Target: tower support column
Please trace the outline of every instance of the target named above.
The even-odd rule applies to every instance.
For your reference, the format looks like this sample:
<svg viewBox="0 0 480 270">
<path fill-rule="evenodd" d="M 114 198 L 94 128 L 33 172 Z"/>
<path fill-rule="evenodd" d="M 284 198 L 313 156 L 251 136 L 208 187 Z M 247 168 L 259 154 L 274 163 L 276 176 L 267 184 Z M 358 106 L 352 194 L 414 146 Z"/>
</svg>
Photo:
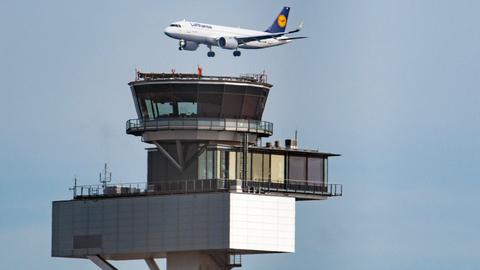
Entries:
<svg viewBox="0 0 480 270">
<path fill-rule="evenodd" d="M 146 258 L 145 261 L 148 266 L 150 270 L 160 270 L 159 266 L 158 266 L 153 258 Z"/>
<path fill-rule="evenodd" d="M 118 270 L 117 268 L 112 265 L 100 256 L 98 255 L 94 255 L 96 256 L 88 256 L 86 257 L 90 260 L 100 268 L 103 270 Z"/>
<path fill-rule="evenodd" d="M 200 252 L 175 252 L 171 253 L 167 253 L 167 270 L 197 270 L 201 269 L 216 270 L 225 270 L 228 265 L 221 265 L 217 262 L 208 254 Z"/>
</svg>

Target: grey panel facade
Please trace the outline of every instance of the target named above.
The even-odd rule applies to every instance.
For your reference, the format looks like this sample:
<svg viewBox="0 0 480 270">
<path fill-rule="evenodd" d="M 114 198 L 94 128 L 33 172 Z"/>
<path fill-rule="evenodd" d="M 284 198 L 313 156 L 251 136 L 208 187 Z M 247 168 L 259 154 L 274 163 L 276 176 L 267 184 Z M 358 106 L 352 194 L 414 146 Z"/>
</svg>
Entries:
<svg viewBox="0 0 480 270">
<path fill-rule="evenodd" d="M 108 259 L 129 259 L 142 258 L 150 256 L 164 257 L 166 252 L 173 251 L 186 251 L 228 249 L 229 245 L 229 193 L 211 193 L 203 194 L 119 198 L 92 200 L 53 201 L 52 246 L 52 257 L 73 257 L 84 258 L 89 255 L 101 254 Z"/>
</svg>

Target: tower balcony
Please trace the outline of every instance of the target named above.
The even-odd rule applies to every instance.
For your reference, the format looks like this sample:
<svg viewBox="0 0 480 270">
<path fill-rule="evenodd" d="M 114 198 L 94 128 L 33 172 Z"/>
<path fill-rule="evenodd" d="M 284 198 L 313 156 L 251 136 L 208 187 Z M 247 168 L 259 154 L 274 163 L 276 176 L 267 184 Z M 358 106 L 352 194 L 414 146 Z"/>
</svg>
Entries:
<svg viewBox="0 0 480 270">
<path fill-rule="evenodd" d="M 153 132 L 170 130 L 196 130 L 217 131 L 246 132 L 255 134 L 259 137 L 267 137 L 273 135 L 273 123 L 264 121 L 242 119 L 220 118 L 182 118 L 168 118 L 146 119 L 131 119 L 126 122 L 126 133 L 132 135 L 139 136 L 146 132 Z"/>
<path fill-rule="evenodd" d="M 144 196 L 165 195 L 199 193 L 223 192 L 240 193 L 248 193 L 253 194 L 294 197 L 298 200 L 321 200 L 330 197 L 342 196 L 343 192 L 343 188 L 341 184 L 320 183 L 309 183 L 302 181 L 292 180 L 288 180 L 284 183 L 276 183 L 271 180 L 261 181 L 247 180 L 245 181 L 237 179 L 233 180 L 225 179 L 207 179 L 203 180 L 191 180 L 169 181 L 158 183 L 148 183 L 146 182 L 134 183 L 103 184 L 76 186 L 73 189 L 73 199 L 92 199 L 121 197 Z"/>
</svg>

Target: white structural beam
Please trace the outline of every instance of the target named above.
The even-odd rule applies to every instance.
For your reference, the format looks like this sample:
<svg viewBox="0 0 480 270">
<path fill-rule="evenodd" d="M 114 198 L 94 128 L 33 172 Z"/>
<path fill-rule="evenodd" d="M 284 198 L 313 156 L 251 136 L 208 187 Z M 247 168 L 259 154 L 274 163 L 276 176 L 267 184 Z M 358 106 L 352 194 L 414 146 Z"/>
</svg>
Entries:
<svg viewBox="0 0 480 270">
<path fill-rule="evenodd" d="M 150 270 L 160 270 L 159 266 L 158 266 L 153 258 L 146 258 L 145 261 L 148 266 Z"/>
<path fill-rule="evenodd" d="M 182 168 L 182 169 L 185 168 L 184 165 L 184 161 L 183 150 L 182 145 L 180 140 L 176 140 L 177 157 L 177 161 Z"/>
<path fill-rule="evenodd" d="M 100 256 L 98 255 L 94 255 L 96 256 L 87 256 L 88 260 L 89 259 L 100 268 L 103 270 L 118 270 L 117 268 L 112 265 Z"/>
<path fill-rule="evenodd" d="M 183 171 L 183 169 L 182 165 L 173 158 L 168 151 L 163 148 L 158 142 L 154 142 L 154 143 L 157 147 L 161 153 L 163 153 L 165 157 L 170 160 L 175 167 L 181 172 Z"/>
</svg>

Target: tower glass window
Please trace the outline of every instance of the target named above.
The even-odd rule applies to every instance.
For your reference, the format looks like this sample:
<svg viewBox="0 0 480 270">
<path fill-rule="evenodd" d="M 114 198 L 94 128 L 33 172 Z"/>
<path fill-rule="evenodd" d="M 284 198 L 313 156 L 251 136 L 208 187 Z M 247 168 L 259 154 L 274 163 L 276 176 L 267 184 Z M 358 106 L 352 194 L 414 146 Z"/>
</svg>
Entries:
<svg viewBox="0 0 480 270">
<path fill-rule="evenodd" d="M 284 183 L 285 179 L 284 175 L 285 173 L 285 159 L 284 155 L 271 154 L 271 181 L 275 183 Z"/>
<path fill-rule="evenodd" d="M 263 180 L 265 181 L 269 181 L 271 178 L 270 161 L 270 155 L 268 154 L 264 154 L 263 157 Z"/>
<path fill-rule="evenodd" d="M 239 85 L 195 84 L 181 83 L 183 84 L 157 84 L 137 85 L 132 88 L 137 101 L 139 118 L 148 119 L 153 119 L 169 117 L 185 117 L 236 118 L 257 120 L 261 119 L 268 94 L 268 90 L 261 87 Z"/>
<path fill-rule="evenodd" d="M 289 156 L 289 161 L 288 165 L 289 165 L 288 170 L 289 176 L 288 174 L 288 179 L 293 181 L 298 180 L 302 181 L 306 180 L 306 157 L 304 156 L 295 156 L 291 155 L 293 156 Z"/>
<path fill-rule="evenodd" d="M 237 179 L 236 176 L 236 152 L 232 151 L 228 152 L 227 151 L 229 160 L 228 165 L 228 179 L 233 180 Z"/>
<path fill-rule="evenodd" d="M 197 103 L 193 102 L 178 102 L 178 112 L 179 116 L 196 116 L 197 114 Z"/>
<path fill-rule="evenodd" d="M 320 158 L 313 157 L 309 157 L 308 160 L 308 182 L 311 183 L 319 184 L 324 183 L 324 159 Z"/>
<path fill-rule="evenodd" d="M 206 179 L 207 177 L 207 172 L 206 151 L 202 151 L 204 152 L 200 154 L 198 158 L 198 179 Z"/>
<path fill-rule="evenodd" d="M 263 154 L 259 153 L 253 153 L 252 156 L 252 180 L 257 181 L 263 180 Z"/>
<path fill-rule="evenodd" d="M 159 102 L 161 103 L 156 103 L 158 114 L 159 117 L 169 116 L 173 114 L 173 107 L 171 103 L 167 103 L 166 101 L 165 103 Z"/>
<path fill-rule="evenodd" d="M 203 151 L 203 153 L 199 155 L 198 160 L 198 179 L 213 179 L 216 177 L 215 172 L 215 156 L 216 150 L 212 150 L 208 149 L 208 150 Z"/>
</svg>

